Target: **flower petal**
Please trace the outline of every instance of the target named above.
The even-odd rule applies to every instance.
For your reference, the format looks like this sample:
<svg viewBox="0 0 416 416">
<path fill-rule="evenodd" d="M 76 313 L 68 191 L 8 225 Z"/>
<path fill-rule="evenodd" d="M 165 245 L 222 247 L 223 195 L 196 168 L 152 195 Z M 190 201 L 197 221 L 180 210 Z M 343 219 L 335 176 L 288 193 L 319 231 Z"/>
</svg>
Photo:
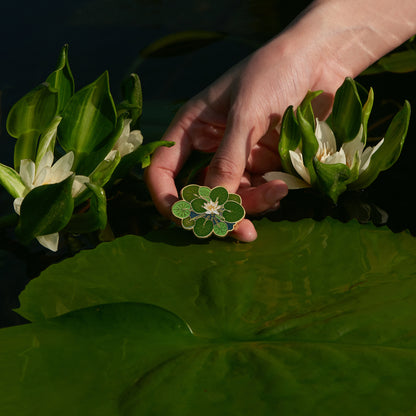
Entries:
<svg viewBox="0 0 416 416">
<path fill-rule="evenodd" d="M 54 157 L 53 152 L 51 151 L 47 151 L 40 161 L 37 167 L 36 171 L 38 172 L 42 171 L 45 167 L 51 167 L 53 163 Z"/>
<path fill-rule="evenodd" d="M 127 140 L 130 134 L 130 125 L 132 120 L 130 119 L 125 119 L 123 123 L 123 129 L 119 139 L 122 138 L 124 139 L 122 140 Z"/>
<path fill-rule="evenodd" d="M 303 178 L 305 182 L 309 183 L 311 182 L 310 175 L 306 167 L 304 166 L 302 153 L 297 149 L 295 150 L 297 151 L 289 151 L 291 161 L 294 168 L 299 175 Z"/>
<path fill-rule="evenodd" d="M 121 156 L 124 156 L 121 149 L 127 142 L 129 138 L 130 132 L 130 125 L 131 121 L 130 119 L 126 119 L 123 123 L 123 128 L 121 133 L 119 137 L 113 147 L 113 150 L 117 150 L 119 151 Z"/>
<path fill-rule="evenodd" d="M 143 141 L 143 137 L 140 131 L 138 130 L 133 130 L 132 132 L 131 130 L 128 140 L 129 144 L 130 143 L 134 146 L 134 150 L 138 148 L 142 143 Z"/>
<path fill-rule="evenodd" d="M 378 142 L 376 146 L 372 147 L 370 146 L 365 149 L 362 155 L 361 161 L 360 172 L 360 173 L 366 170 L 369 166 L 371 159 L 373 155 L 380 147 L 383 143 L 384 142 L 384 138 Z"/>
<path fill-rule="evenodd" d="M 56 252 L 58 248 L 59 238 L 59 233 L 53 233 L 51 234 L 45 235 L 36 237 L 36 238 L 41 245 L 47 248 L 52 251 Z"/>
<path fill-rule="evenodd" d="M 337 151 L 336 142 L 335 136 L 332 130 L 329 126 L 325 121 L 320 121 L 316 118 L 316 126 L 315 135 L 317 139 L 319 144 L 319 148 L 318 153 L 320 153 L 321 149 L 326 148 L 328 153 L 334 153 Z"/>
<path fill-rule="evenodd" d="M 346 164 L 346 158 L 344 150 L 341 147 L 340 151 L 338 151 L 334 153 L 329 155 L 326 159 L 321 161 L 322 163 L 329 164 L 334 164 L 339 163 Z"/>
<path fill-rule="evenodd" d="M 132 153 L 135 149 L 133 144 L 131 143 L 125 142 L 120 144 L 119 143 L 118 150 L 119 152 L 121 157 L 123 157 L 128 154 Z"/>
<path fill-rule="evenodd" d="M 71 170 L 74 160 L 74 155 L 72 151 L 70 151 L 59 159 L 52 167 L 51 169 L 49 178 L 47 179 L 48 183 L 58 183 L 62 181 L 72 174 Z"/>
<path fill-rule="evenodd" d="M 50 166 L 44 166 L 41 170 L 37 172 L 33 185 L 36 187 L 40 186 L 46 183 L 47 183 L 49 176 L 50 178 L 50 173 L 51 169 Z"/>
<path fill-rule="evenodd" d="M 35 164 L 32 160 L 28 159 L 25 159 L 21 161 L 19 173 L 23 182 L 27 188 L 32 189 L 35 176 Z"/>
<path fill-rule="evenodd" d="M 15 211 L 19 216 L 20 214 L 21 206 L 24 199 L 24 197 L 19 197 L 14 200 L 13 205 Z"/>
<path fill-rule="evenodd" d="M 104 159 L 105 160 L 111 162 L 113 162 L 115 158 L 118 151 L 119 150 L 114 149 L 110 151 Z"/>
<path fill-rule="evenodd" d="M 72 189 L 71 193 L 73 198 L 75 198 L 79 195 L 86 189 L 86 185 L 84 185 L 90 181 L 89 177 L 81 175 L 76 175 L 73 182 Z"/>
<path fill-rule="evenodd" d="M 346 164 L 350 167 L 352 166 L 356 153 L 358 152 L 360 159 L 365 145 L 362 140 L 363 134 L 363 127 L 362 123 L 359 131 L 355 138 L 351 141 L 343 143 L 341 149 L 343 149 L 345 153 L 346 160 Z"/>
<path fill-rule="evenodd" d="M 281 180 L 287 184 L 289 190 L 299 189 L 303 188 L 310 187 L 310 184 L 306 182 L 299 178 L 284 172 L 274 171 L 272 172 L 267 172 L 263 177 L 267 182 L 274 180 Z"/>
</svg>

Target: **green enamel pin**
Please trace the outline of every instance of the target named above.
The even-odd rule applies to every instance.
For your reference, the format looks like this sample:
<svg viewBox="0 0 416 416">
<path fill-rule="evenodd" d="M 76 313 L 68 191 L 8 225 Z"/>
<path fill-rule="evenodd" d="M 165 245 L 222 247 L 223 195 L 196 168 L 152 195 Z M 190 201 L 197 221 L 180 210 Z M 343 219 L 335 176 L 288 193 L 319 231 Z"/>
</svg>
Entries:
<svg viewBox="0 0 416 416">
<path fill-rule="evenodd" d="M 184 187 L 181 192 L 181 200 L 177 201 L 172 207 L 172 212 L 175 217 L 181 220 L 182 228 L 192 231 L 198 238 L 207 238 L 213 234 L 220 237 L 225 237 L 229 232 L 233 231 L 235 227 L 245 216 L 245 211 L 241 204 L 241 198 L 239 195 L 230 193 L 223 187 L 218 187 L 212 188 L 192 184 Z"/>
</svg>

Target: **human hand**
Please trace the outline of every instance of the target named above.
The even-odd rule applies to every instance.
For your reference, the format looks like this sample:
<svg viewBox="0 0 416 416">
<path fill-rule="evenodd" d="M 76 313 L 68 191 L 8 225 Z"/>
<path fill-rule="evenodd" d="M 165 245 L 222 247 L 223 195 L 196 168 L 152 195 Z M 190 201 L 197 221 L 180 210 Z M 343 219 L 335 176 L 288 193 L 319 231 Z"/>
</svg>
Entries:
<svg viewBox="0 0 416 416">
<path fill-rule="evenodd" d="M 350 40 L 351 33 L 348 29 L 349 19 L 336 10 L 332 10 L 338 20 L 333 23 L 333 27 L 322 27 L 323 19 L 322 4 L 327 5 L 331 2 L 317 1 L 318 7 L 312 6 L 305 15 L 276 38 L 230 70 L 210 86 L 188 102 L 176 115 L 164 137 L 175 142 L 173 148 L 159 148 L 145 174 L 147 183 L 156 207 L 164 215 L 172 218 L 170 208 L 178 198 L 174 179 L 193 150 L 216 152 L 208 168 L 204 184 L 211 187 L 224 186 L 230 192 L 240 194 L 247 214 L 256 214 L 277 208 L 281 199 L 287 194 L 287 186 L 281 181 L 266 182 L 261 178 L 265 172 L 278 169 L 280 163 L 278 155 L 278 124 L 288 105 L 298 106 L 309 90 L 325 90 L 313 104 L 315 113 L 322 118 L 329 112 L 335 92 L 346 76 L 355 76 L 377 57 L 366 51 L 351 53 L 354 45 L 344 49 L 344 55 L 351 57 L 346 65 L 338 54 L 339 46 Z M 235 238 L 242 241 L 253 241 L 256 237 L 256 232 L 252 223 L 244 219 L 233 233 Z M 343 23 L 347 27 L 339 33 Z M 375 42 L 375 49 L 382 48 Z"/>
</svg>

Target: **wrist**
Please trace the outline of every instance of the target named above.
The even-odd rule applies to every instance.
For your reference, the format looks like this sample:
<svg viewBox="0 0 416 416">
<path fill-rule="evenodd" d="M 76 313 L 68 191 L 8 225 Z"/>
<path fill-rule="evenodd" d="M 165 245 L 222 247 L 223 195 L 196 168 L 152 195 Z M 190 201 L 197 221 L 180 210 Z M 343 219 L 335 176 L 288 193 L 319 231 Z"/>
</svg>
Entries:
<svg viewBox="0 0 416 416">
<path fill-rule="evenodd" d="M 349 76 L 354 77 L 358 75 L 369 66 L 387 53 L 400 45 L 416 33 L 416 1 L 409 0 L 316 0 L 311 5 L 308 10 L 294 25 L 294 30 L 309 30 L 309 36 L 313 36 L 310 28 L 314 28 L 316 40 L 316 47 L 321 50 L 321 61 L 325 61 L 333 70 L 344 77 Z"/>
</svg>

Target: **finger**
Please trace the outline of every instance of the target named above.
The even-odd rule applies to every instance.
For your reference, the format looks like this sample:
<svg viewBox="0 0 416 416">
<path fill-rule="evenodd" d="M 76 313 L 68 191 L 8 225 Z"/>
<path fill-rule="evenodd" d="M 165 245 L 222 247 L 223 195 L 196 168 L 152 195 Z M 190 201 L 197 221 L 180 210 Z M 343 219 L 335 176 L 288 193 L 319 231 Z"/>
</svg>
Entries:
<svg viewBox="0 0 416 416">
<path fill-rule="evenodd" d="M 280 156 L 277 150 L 268 147 L 259 142 L 259 143 L 254 146 L 251 151 L 248 159 L 246 168 L 250 173 L 255 174 L 264 174 L 265 172 L 272 171 L 280 170 L 281 166 Z"/>
<path fill-rule="evenodd" d="M 185 131 L 180 124 L 176 124 L 166 131 L 165 137 L 170 140 L 175 142 L 175 145 L 169 148 L 165 147 L 160 147 L 155 153 L 152 158 L 152 162 L 149 167 L 145 170 L 145 179 L 153 201 L 156 207 L 161 214 L 169 218 L 172 217 L 170 210 L 172 205 L 178 198 L 178 196 L 174 179 L 189 156 L 192 149 L 192 143 L 188 138 Z"/>
<path fill-rule="evenodd" d="M 238 189 L 251 149 L 252 145 L 255 141 L 255 129 L 249 127 L 246 121 L 239 116 L 233 115 L 227 124 L 224 136 L 208 168 L 205 184 L 212 188 L 216 186 L 223 186 L 230 192 L 234 192 Z"/>
<path fill-rule="evenodd" d="M 244 219 L 238 224 L 236 228 L 230 235 L 232 237 L 239 241 L 244 242 L 250 242 L 254 241 L 257 237 L 257 233 L 254 226 L 252 222 L 247 219 Z"/>
<path fill-rule="evenodd" d="M 271 117 L 270 125 L 267 131 L 253 147 L 248 158 L 246 169 L 253 173 L 263 174 L 264 173 L 271 170 L 279 170 L 281 165 L 280 162 L 280 158 L 278 148 L 279 138 L 279 134 L 276 127 L 279 117 L 275 115 Z"/>
<path fill-rule="evenodd" d="M 239 193 L 242 199 L 242 203 L 248 215 L 249 214 L 257 214 L 272 210 L 277 209 L 281 200 L 288 194 L 288 186 L 283 181 L 277 180 L 268 182 L 264 183 L 256 187 L 247 187 L 239 189 Z"/>
</svg>

